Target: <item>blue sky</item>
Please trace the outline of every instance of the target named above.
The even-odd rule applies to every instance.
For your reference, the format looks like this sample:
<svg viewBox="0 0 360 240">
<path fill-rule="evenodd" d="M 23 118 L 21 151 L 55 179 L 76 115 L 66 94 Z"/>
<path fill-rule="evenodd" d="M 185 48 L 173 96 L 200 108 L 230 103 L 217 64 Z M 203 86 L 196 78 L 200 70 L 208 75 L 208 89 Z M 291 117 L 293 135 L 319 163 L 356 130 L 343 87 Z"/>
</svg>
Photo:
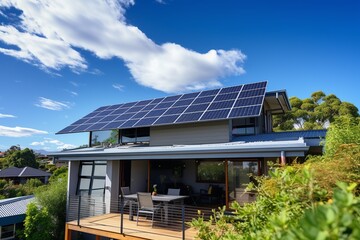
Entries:
<svg viewBox="0 0 360 240">
<path fill-rule="evenodd" d="M 289 96 L 308 97 L 314 91 L 322 90 L 327 94 L 333 93 L 342 100 L 353 103 L 360 109 L 360 100 L 358 92 L 360 88 L 360 1 L 312 1 L 302 0 L 284 1 L 224 0 L 218 1 L 160 0 L 59 1 L 43 0 L 24 1 L 20 0 L 2 0 L 0 6 L 0 150 L 6 150 L 12 145 L 52 151 L 88 143 L 88 134 L 55 135 L 55 133 L 100 106 L 164 96 L 173 94 L 267 80 L 269 90 L 286 89 Z"/>
</svg>

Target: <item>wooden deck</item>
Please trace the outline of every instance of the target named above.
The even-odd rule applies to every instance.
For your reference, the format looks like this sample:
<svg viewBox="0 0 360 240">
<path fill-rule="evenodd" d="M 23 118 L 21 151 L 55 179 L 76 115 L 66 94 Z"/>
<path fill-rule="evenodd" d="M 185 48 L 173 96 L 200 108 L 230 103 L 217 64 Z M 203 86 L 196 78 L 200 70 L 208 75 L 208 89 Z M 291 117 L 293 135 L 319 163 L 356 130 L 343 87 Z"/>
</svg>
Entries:
<svg viewBox="0 0 360 240">
<path fill-rule="evenodd" d="M 97 240 L 101 238 L 99 236 L 122 240 L 142 239 L 153 240 L 173 240 L 182 239 L 183 234 L 181 228 L 181 222 L 178 227 L 167 227 L 163 225 L 157 226 L 155 223 L 152 228 L 150 220 L 142 219 L 137 227 L 136 221 L 129 221 L 128 215 L 124 215 L 123 222 L 123 234 L 120 233 L 120 214 L 112 213 L 81 219 L 79 227 L 76 220 L 66 223 L 66 235 L 65 240 L 71 240 L 71 231 L 83 232 L 95 235 Z M 196 234 L 196 230 L 186 225 L 185 232 L 185 239 L 194 239 Z"/>
</svg>

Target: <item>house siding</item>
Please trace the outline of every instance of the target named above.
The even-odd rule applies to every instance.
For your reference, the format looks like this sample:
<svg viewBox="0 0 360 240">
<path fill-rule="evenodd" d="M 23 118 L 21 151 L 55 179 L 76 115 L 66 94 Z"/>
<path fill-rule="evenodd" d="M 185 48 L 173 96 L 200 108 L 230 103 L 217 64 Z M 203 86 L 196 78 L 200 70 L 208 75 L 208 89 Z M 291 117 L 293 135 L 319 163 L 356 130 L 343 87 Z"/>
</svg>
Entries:
<svg viewBox="0 0 360 240">
<path fill-rule="evenodd" d="M 150 129 L 150 145 L 153 146 L 179 145 L 184 144 L 188 145 L 192 144 L 222 143 L 230 141 L 230 136 L 229 121 L 228 120 L 224 121 L 219 121 L 202 123 L 198 123 L 184 124 L 180 126 L 177 125 L 169 126 L 154 127 Z"/>
</svg>

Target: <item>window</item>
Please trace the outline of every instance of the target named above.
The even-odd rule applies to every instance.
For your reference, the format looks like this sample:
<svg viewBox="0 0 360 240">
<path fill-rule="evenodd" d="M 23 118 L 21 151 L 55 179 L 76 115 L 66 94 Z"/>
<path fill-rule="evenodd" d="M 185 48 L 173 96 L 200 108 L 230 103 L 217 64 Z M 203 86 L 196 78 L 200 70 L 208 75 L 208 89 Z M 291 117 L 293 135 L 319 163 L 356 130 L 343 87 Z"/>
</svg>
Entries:
<svg viewBox="0 0 360 240">
<path fill-rule="evenodd" d="M 208 160 L 202 161 L 200 161 L 200 160 L 196 162 L 196 176 L 197 182 L 219 183 L 224 183 L 225 181 L 225 163 L 226 162 L 217 160 L 213 161 Z"/>
<path fill-rule="evenodd" d="M 150 128 L 146 127 L 148 128 L 141 128 L 123 129 L 121 131 L 121 142 L 122 144 L 133 143 L 140 143 L 149 142 L 150 140 Z"/>
<path fill-rule="evenodd" d="M 255 118 L 244 118 L 242 119 L 236 119 L 232 120 L 232 134 L 235 135 L 254 135 L 255 133 L 256 122 Z"/>
<path fill-rule="evenodd" d="M 90 140 L 91 138 L 90 146 L 98 146 L 104 144 L 112 144 L 114 145 L 119 143 L 119 130 L 110 130 L 106 131 L 94 131 L 90 133 Z"/>
<path fill-rule="evenodd" d="M 0 239 L 13 239 L 15 236 L 15 225 L 13 224 L 10 225 L 0 226 L 1 232 L 0 230 L 1 234 Z"/>
<path fill-rule="evenodd" d="M 84 195 L 90 195 L 103 196 L 105 192 L 105 188 L 106 166 L 106 162 L 96 161 L 86 161 L 81 163 L 79 172 L 79 176 L 77 194 Z"/>
</svg>

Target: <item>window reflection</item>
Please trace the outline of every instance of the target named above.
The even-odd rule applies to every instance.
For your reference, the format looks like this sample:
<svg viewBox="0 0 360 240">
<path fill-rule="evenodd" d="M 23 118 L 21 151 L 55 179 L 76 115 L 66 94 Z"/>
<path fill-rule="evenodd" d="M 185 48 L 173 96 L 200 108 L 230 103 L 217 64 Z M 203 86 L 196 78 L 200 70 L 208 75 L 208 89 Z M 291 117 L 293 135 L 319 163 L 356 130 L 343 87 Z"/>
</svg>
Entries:
<svg viewBox="0 0 360 240">
<path fill-rule="evenodd" d="M 114 145 L 119 143 L 119 130 L 110 130 L 106 131 L 95 131 L 91 132 L 91 146 L 98 146 L 104 144 L 114 144 Z"/>
</svg>

